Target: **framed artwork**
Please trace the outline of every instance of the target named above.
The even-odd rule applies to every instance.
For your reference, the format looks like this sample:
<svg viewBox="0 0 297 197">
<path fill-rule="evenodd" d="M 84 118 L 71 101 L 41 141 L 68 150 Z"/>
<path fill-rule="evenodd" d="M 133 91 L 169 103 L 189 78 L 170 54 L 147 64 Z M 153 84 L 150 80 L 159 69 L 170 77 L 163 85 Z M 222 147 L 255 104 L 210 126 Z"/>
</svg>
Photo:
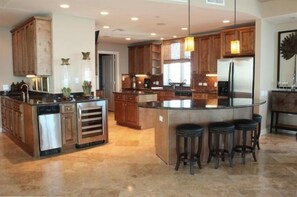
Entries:
<svg viewBox="0 0 297 197">
<path fill-rule="evenodd" d="M 278 33 L 278 57 L 277 78 L 277 87 L 280 88 L 289 88 L 296 85 L 296 64 L 297 48 L 296 50 L 297 42 L 297 29 L 294 30 L 282 31 Z"/>
</svg>

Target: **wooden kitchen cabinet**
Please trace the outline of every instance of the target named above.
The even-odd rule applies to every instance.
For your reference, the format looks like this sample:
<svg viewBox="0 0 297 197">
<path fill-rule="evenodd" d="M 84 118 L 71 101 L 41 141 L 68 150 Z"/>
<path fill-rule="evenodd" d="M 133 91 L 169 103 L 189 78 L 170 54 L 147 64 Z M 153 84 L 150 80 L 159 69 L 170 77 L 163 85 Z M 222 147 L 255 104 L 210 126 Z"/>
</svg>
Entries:
<svg viewBox="0 0 297 197">
<path fill-rule="evenodd" d="M 115 102 L 115 119 L 119 125 L 124 125 L 139 129 L 138 113 L 137 100 L 137 95 L 124 94 L 120 93 L 121 94 L 115 93 L 115 98 L 114 96 Z"/>
<path fill-rule="evenodd" d="M 19 25 L 11 31 L 12 35 L 13 66 L 13 71 L 14 75 L 18 76 L 35 75 L 43 75 L 47 76 L 52 74 L 52 49 L 51 26 L 51 20 L 47 18 L 41 17 L 32 17 L 23 23 Z"/>
<path fill-rule="evenodd" d="M 198 74 L 215 73 L 217 72 L 217 59 L 221 59 L 221 38 L 219 34 L 217 35 L 210 35 L 206 36 L 198 37 L 195 38 L 195 50 L 193 54 L 193 64 L 192 71 L 198 73 Z"/>
<path fill-rule="evenodd" d="M 23 142 L 25 141 L 24 134 L 24 130 L 23 111 L 23 107 L 22 103 L 8 98 L 2 97 L 1 100 L 1 104 L 2 124 L 2 128 L 5 132 L 9 132 L 12 136 L 18 140 Z"/>
<path fill-rule="evenodd" d="M 175 93 L 172 89 L 172 91 L 168 90 L 170 91 L 158 91 L 158 101 L 171 100 L 175 98 Z"/>
<path fill-rule="evenodd" d="M 139 112 L 138 103 L 143 102 L 156 101 L 157 99 L 157 95 L 155 94 L 141 94 L 121 93 L 114 93 L 115 107 L 115 119 L 117 123 L 117 124 L 137 129 L 141 129 L 149 127 L 143 120 L 140 116 Z"/>
<path fill-rule="evenodd" d="M 161 45 L 159 44 L 145 44 L 147 45 L 131 46 L 129 48 L 129 73 L 132 74 L 161 74 Z"/>
<path fill-rule="evenodd" d="M 233 29 L 225 30 L 221 31 L 221 37 L 222 55 L 224 57 L 241 56 L 245 56 L 254 55 L 255 51 L 255 28 L 254 26 L 250 26 L 248 27 L 244 27 Z M 235 55 L 231 53 L 231 41 L 235 39 L 239 39 L 240 43 L 240 54 Z"/>
<path fill-rule="evenodd" d="M 77 139 L 77 128 L 76 124 L 77 120 L 76 115 L 76 109 L 75 104 L 60 104 L 61 118 L 62 144 L 63 148 L 65 147 L 69 147 L 73 148 L 75 146 Z"/>
</svg>

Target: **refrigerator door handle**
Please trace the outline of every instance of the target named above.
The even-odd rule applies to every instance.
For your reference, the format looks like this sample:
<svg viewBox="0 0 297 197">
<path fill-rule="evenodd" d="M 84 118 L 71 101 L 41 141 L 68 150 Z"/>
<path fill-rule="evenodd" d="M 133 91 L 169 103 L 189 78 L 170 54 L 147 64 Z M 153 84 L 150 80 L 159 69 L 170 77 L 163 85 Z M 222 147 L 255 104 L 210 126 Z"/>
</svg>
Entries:
<svg viewBox="0 0 297 197">
<path fill-rule="evenodd" d="M 228 89 L 229 91 L 228 94 L 230 98 L 232 95 L 232 86 L 231 81 L 232 67 L 232 61 L 230 61 L 229 66 L 228 81 Z"/>
</svg>

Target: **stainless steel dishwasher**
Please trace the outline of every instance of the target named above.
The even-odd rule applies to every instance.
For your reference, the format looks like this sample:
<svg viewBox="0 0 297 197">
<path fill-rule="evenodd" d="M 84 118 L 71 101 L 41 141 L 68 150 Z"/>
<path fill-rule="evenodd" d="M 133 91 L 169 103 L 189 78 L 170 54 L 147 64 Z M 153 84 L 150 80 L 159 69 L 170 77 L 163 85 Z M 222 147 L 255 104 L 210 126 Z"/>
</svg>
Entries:
<svg viewBox="0 0 297 197">
<path fill-rule="evenodd" d="M 40 156 L 48 155 L 50 154 L 59 153 L 61 149 L 62 144 L 61 127 L 60 110 L 59 105 L 43 105 L 37 107 L 38 120 L 39 138 Z"/>
</svg>

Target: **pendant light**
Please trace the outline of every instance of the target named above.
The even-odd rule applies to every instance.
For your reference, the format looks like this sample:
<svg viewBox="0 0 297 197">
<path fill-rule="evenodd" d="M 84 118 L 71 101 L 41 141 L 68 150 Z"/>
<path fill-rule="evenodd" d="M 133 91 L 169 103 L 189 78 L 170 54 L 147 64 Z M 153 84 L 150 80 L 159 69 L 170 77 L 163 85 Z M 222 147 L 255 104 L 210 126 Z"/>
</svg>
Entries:
<svg viewBox="0 0 297 197">
<path fill-rule="evenodd" d="M 185 39 L 185 44 L 184 42 L 185 50 L 185 51 L 192 52 L 190 51 L 194 51 L 194 37 L 190 36 L 191 35 L 190 32 L 190 0 L 188 0 L 188 35 Z"/>
<path fill-rule="evenodd" d="M 240 52 L 240 41 L 237 39 L 235 39 L 231 41 L 231 54 L 239 54 Z M 234 30 L 236 26 L 236 0 L 234 0 Z M 236 37 L 236 33 L 235 31 L 235 35 Z"/>
</svg>

